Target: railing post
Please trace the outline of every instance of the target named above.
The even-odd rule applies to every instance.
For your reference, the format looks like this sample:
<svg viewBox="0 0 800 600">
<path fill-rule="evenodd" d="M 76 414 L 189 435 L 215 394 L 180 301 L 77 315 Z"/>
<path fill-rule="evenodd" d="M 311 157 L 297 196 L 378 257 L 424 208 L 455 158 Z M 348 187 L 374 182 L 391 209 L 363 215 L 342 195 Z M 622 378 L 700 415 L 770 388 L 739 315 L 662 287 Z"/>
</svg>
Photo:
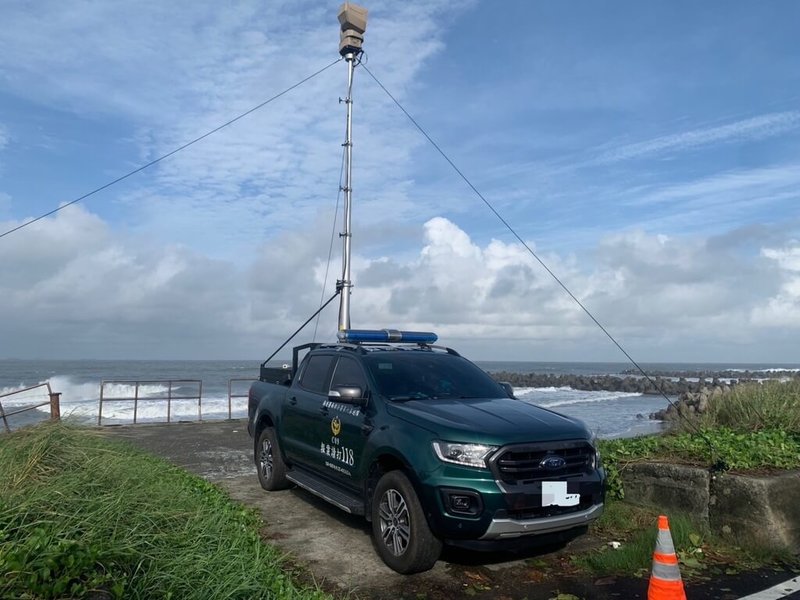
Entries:
<svg viewBox="0 0 800 600">
<path fill-rule="evenodd" d="M 98 427 L 101 426 L 102 413 L 104 397 L 104 391 L 105 381 L 102 381 L 101 383 L 99 400 L 98 415 L 97 423 Z"/>
<path fill-rule="evenodd" d="M 198 405 L 198 420 L 202 422 L 202 380 L 199 380 L 199 384 Z"/>
<path fill-rule="evenodd" d="M 172 386 L 173 382 L 169 380 L 168 390 L 168 394 L 167 419 L 167 423 L 170 423 L 171 417 L 171 412 L 172 390 Z"/>
<path fill-rule="evenodd" d="M 50 406 L 51 420 L 58 421 L 60 420 L 60 399 L 61 393 L 54 392 L 50 392 L 49 396 L 50 400 Z"/>
<path fill-rule="evenodd" d="M 6 415 L 1 403 L 0 404 L 0 417 L 2 417 L 5 428 L 7 432 L 11 431 Z"/>
<path fill-rule="evenodd" d="M 134 413 L 133 424 L 137 423 L 138 406 L 139 390 L 139 381 L 136 381 L 135 385 L 134 408 Z"/>
<path fill-rule="evenodd" d="M 229 379 L 228 384 L 228 420 L 231 420 L 232 416 L 232 379 Z"/>
</svg>

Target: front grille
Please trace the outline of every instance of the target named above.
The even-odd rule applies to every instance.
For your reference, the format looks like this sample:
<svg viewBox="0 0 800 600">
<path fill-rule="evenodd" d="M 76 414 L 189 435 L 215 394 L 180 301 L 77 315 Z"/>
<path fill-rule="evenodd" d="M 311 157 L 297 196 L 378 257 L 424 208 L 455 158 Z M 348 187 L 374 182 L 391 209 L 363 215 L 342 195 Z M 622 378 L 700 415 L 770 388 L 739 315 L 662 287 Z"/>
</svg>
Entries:
<svg viewBox="0 0 800 600">
<path fill-rule="evenodd" d="M 594 450 L 588 442 L 583 441 L 529 444 L 509 446 L 500 450 L 498 454 L 491 459 L 490 463 L 496 477 L 504 482 L 511 484 L 524 484 L 541 481 L 554 480 L 561 480 L 577 476 L 589 472 L 594 454 Z M 564 465 L 559 468 L 547 468 L 542 465 L 542 461 L 549 457 L 561 457 L 564 461 Z"/>
</svg>

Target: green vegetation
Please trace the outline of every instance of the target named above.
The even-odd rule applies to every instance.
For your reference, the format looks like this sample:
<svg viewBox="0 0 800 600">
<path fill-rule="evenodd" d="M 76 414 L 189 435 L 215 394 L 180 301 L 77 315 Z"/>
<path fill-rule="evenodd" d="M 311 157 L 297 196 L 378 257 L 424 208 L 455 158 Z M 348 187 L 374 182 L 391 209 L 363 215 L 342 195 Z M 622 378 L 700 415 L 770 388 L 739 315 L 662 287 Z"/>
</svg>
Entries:
<svg viewBox="0 0 800 600">
<path fill-rule="evenodd" d="M 706 429 L 725 428 L 740 432 L 775 431 L 782 431 L 800 434 L 800 377 L 787 382 L 772 381 L 734 386 L 727 394 L 710 397 L 706 413 L 693 419 L 694 423 Z M 678 431 L 692 431 L 692 425 L 682 420 L 675 423 Z"/>
<path fill-rule="evenodd" d="M 600 550 L 575 556 L 572 561 L 580 569 L 587 570 L 595 575 L 648 576 L 650 572 L 657 530 L 658 511 L 615 501 L 607 503 L 603 517 L 593 525 L 594 534 L 603 539 L 622 542 L 618 549 L 604 548 Z M 715 535 L 696 522 L 692 515 L 672 513 L 670 517 L 670 530 L 679 560 L 681 572 L 684 578 L 724 573 L 730 574 L 771 564 L 792 568 L 797 567 L 797 558 L 792 556 L 790 552 L 749 546 L 745 548 L 735 546 Z"/>
<path fill-rule="evenodd" d="M 657 530 L 657 512 L 618 502 L 607 503 L 605 514 L 594 526 L 595 533 L 604 538 L 623 542 L 618 549 L 608 549 L 576 557 L 576 563 L 594 573 L 601 575 L 646 575 L 650 571 Z M 700 533 L 690 518 L 684 515 L 672 515 L 670 519 L 670 527 L 676 549 L 682 559 L 690 559 L 690 564 L 695 563 L 700 554 L 696 550 L 702 545 L 704 536 Z"/>
<path fill-rule="evenodd" d="M 731 470 L 742 472 L 769 472 L 800 467 L 800 379 L 784 383 L 770 382 L 737 386 L 730 393 L 709 396 L 706 414 L 691 417 L 691 422 L 681 419 L 666 435 L 601 441 L 600 448 L 609 478 L 609 490 L 605 513 L 593 527 L 593 532 L 603 539 L 619 541 L 623 544 L 616 551 L 608 548 L 574 558 L 575 566 L 602 575 L 649 574 L 656 534 L 657 512 L 619 502 L 625 496 L 619 473 L 634 462 L 663 460 L 709 467 L 721 458 Z M 738 548 L 712 534 L 689 515 L 670 514 L 670 526 L 684 577 L 719 571 L 726 573 L 777 562 L 796 565 L 798 560 L 787 553 L 758 547 Z"/>
<path fill-rule="evenodd" d="M 730 469 L 737 471 L 774 470 L 800 468 L 800 435 L 796 433 L 766 430 L 751 432 L 739 432 L 726 428 L 702 429 L 705 438 L 695 433 L 682 433 L 667 435 L 603 441 L 600 446 L 609 479 L 609 494 L 613 500 L 624 498 L 624 492 L 618 473 L 629 464 L 646 460 L 664 460 L 709 466 L 722 458 Z"/>
<path fill-rule="evenodd" d="M 609 490 L 611 498 L 623 498 L 624 494 L 618 472 L 630 463 L 645 460 L 668 460 L 709 466 L 721 459 L 733 471 L 778 470 L 800 468 L 800 378 L 789 382 L 770 382 L 737 386 L 729 393 L 710 396 L 706 413 L 677 421 L 673 430 L 666 435 L 601 441 L 600 447 L 609 477 Z"/>
<path fill-rule="evenodd" d="M 0 598 L 82 598 L 101 592 L 101 597 L 134 599 L 285 598 L 324 598 L 322 591 L 297 587 L 276 549 L 264 544 L 259 536 L 260 523 L 255 513 L 230 501 L 222 491 L 199 478 L 119 442 L 111 442 L 93 432 L 56 424 L 46 424 L 2 436 L 0 445 Z"/>
</svg>

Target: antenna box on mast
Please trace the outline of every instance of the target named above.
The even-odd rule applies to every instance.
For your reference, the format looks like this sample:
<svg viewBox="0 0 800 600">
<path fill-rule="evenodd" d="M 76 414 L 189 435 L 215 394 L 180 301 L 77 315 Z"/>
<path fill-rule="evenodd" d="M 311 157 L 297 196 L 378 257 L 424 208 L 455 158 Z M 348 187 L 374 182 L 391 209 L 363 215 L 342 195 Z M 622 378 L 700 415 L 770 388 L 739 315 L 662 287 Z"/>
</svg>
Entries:
<svg viewBox="0 0 800 600">
<path fill-rule="evenodd" d="M 360 53 L 363 43 L 363 35 L 366 29 L 368 11 L 366 8 L 346 2 L 341 6 L 338 16 L 341 28 L 340 39 L 340 54 L 344 56 L 346 54 Z"/>
</svg>

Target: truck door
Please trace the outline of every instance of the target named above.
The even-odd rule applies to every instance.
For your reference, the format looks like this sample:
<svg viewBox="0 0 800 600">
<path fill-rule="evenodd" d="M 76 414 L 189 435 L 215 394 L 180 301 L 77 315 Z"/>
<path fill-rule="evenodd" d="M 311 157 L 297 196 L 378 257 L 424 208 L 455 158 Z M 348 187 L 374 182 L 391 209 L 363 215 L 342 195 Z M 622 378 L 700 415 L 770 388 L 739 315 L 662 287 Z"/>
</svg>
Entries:
<svg viewBox="0 0 800 600">
<path fill-rule="evenodd" d="M 319 422 L 317 446 L 317 450 L 327 474 L 342 485 L 357 488 L 359 484 L 358 474 L 368 436 L 371 430 L 369 425 L 368 408 L 349 403 L 337 402 L 327 397 L 324 406 L 327 410 L 326 418 Z M 334 367 L 330 385 L 331 390 L 340 386 L 359 387 L 363 392 L 362 396 L 367 397 L 368 393 L 366 376 L 360 364 L 352 357 L 340 356 Z"/>
<path fill-rule="evenodd" d="M 281 428 L 281 444 L 288 460 L 304 467 L 319 468 L 319 446 L 316 433 L 325 417 L 322 413 L 324 403 L 327 399 L 331 370 L 336 356 L 315 354 L 309 356 L 301 371 L 297 382 L 289 389 L 283 411 L 283 420 Z"/>
</svg>

